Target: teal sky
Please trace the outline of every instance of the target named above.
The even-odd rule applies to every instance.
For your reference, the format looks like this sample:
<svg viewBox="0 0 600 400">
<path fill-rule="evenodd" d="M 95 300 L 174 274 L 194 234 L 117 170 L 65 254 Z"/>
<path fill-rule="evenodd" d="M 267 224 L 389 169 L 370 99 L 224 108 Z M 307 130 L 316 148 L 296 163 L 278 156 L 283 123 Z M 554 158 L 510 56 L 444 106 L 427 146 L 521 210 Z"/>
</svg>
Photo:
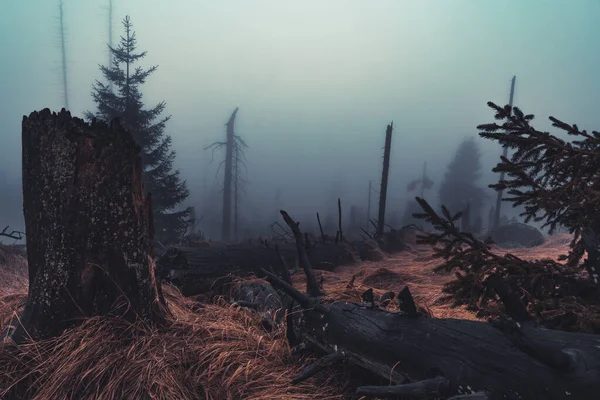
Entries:
<svg viewBox="0 0 600 400">
<path fill-rule="evenodd" d="M 314 213 L 322 208 L 336 186 L 348 204 L 364 202 L 368 179 L 378 182 L 385 125 L 394 119 L 391 183 L 392 202 L 402 209 L 406 183 L 418 175 L 425 160 L 437 184 L 459 142 L 466 135 L 476 135 L 476 126 L 494 119 L 485 102 L 507 103 L 511 76 L 518 76 L 514 104 L 537 116 L 539 128 L 550 129 L 547 118 L 550 114 L 588 129 L 600 129 L 600 33 L 600 0 L 419 0 L 305 0 L 301 1 L 201 0 L 114 0 L 114 37 L 122 35 L 121 19 L 130 14 L 138 39 L 139 49 L 149 51 L 142 66 L 160 65 L 142 89 L 148 105 L 164 100 L 172 117 L 167 129 L 178 155 L 177 164 L 192 190 L 191 203 L 198 204 L 219 183 L 214 180 L 217 162 L 207 167 L 211 155 L 201 149 L 225 134 L 223 125 L 234 107 L 239 106 L 238 133 L 248 141 L 248 197 L 251 209 L 269 212 L 275 188 L 280 187 L 289 210 Z M 62 106 L 58 13 L 58 0 L 1 1 L 0 6 L 0 139 L 1 171 L 11 180 L 20 176 L 20 123 L 23 115 L 47 107 L 58 111 Z M 70 110 L 75 116 L 94 107 L 89 94 L 93 81 L 100 78 L 98 64 L 107 62 L 107 0 L 63 0 L 66 20 Z M 482 185 L 495 179 L 489 171 L 501 153 L 496 144 L 481 140 L 485 170 Z"/>
</svg>

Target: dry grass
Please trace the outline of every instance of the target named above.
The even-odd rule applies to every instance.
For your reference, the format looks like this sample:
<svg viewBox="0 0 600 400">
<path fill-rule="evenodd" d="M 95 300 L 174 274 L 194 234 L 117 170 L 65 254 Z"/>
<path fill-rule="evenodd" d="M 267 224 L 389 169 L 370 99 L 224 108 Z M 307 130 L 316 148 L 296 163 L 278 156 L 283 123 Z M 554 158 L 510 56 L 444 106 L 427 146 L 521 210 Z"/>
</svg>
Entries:
<svg viewBox="0 0 600 400">
<path fill-rule="evenodd" d="M 115 318 L 91 318 L 54 339 L 23 345 L 17 348 L 10 346 L 0 352 L 0 364 L 4 366 L 0 378 L 2 390 L 10 389 L 6 385 L 18 385 L 17 392 L 28 390 L 24 398 L 43 399 L 85 398 L 90 399 L 336 399 L 343 398 L 324 382 L 310 382 L 292 386 L 289 382 L 299 370 L 297 363 L 292 359 L 281 332 L 267 333 L 261 330 L 257 321 L 250 313 L 233 309 L 224 305 L 210 305 L 200 308 L 191 300 L 184 299 L 174 288 L 167 286 L 165 291 L 175 318 L 167 329 L 157 330 L 141 323 L 132 325 Z"/>
<path fill-rule="evenodd" d="M 10 246 L 0 245 L 0 333 L 5 326 L 17 313 L 21 311 L 28 290 L 27 263 L 25 256 L 17 252 Z"/>
<path fill-rule="evenodd" d="M 259 318 L 245 310 L 235 309 L 222 301 L 217 304 L 201 305 L 193 300 L 185 298 L 173 287 L 166 285 L 163 290 L 174 319 L 163 329 L 152 328 L 141 323 L 129 324 L 117 318 L 97 317 L 88 319 L 54 339 L 30 343 L 16 347 L 8 343 L 0 347 L 0 398 L 10 398 L 12 393 L 20 393 L 21 398 L 41 400 L 82 398 L 91 399 L 278 399 L 341 399 L 345 397 L 340 389 L 326 380 L 315 380 L 291 386 L 290 381 L 302 369 L 302 363 L 292 358 L 283 329 L 267 333 L 260 327 Z M 13 258 L 9 264 L 0 266 L 0 319 L 6 323 L 18 313 L 26 297 L 27 286 L 26 271 Z"/>
<path fill-rule="evenodd" d="M 159 330 L 140 324 L 128 324 L 116 318 L 91 318 L 57 338 L 18 346 L 7 344 L 0 348 L 0 399 L 13 389 L 27 398 L 40 400 L 81 398 L 96 399 L 290 399 L 343 399 L 347 395 L 336 376 L 331 376 L 330 381 L 314 378 L 297 385 L 290 385 L 290 380 L 303 366 L 290 353 L 283 331 L 266 332 L 260 327 L 259 318 L 247 311 L 232 308 L 224 302 L 201 306 L 193 300 L 185 298 L 172 286 L 164 286 L 165 296 L 174 316 L 168 327 Z M 372 286 L 377 296 L 391 289 L 397 293 L 405 285 L 409 286 L 418 305 L 428 307 L 436 317 L 475 319 L 471 312 L 435 305 L 441 294 L 441 287 L 451 276 L 431 272 L 440 260 L 433 259 L 430 252 L 417 246 L 409 252 L 404 252 L 383 260 L 338 268 L 336 272 L 322 272 L 325 279 L 324 287 L 330 300 L 361 300 L 361 293 Z M 5 324 L 18 313 L 26 297 L 27 285 L 25 261 L 17 257 L 0 266 L 0 321 Z M 524 258 L 556 257 L 567 250 L 569 236 L 558 236 L 550 239 L 545 245 L 532 249 L 520 249 L 512 252 Z M 296 273 L 294 280 L 297 287 L 305 289 L 304 276 Z M 354 288 L 346 288 L 354 275 Z"/>
<path fill-rule="evenodd" d="M 429 247 L 413 245 L 413 249 L 393 255 L 381 261 L 365 262 L 357 265 L 337 267 L 335 272 L 317 271 L 324 276 L 324 288 L 329 300 L 336 300 L 361 301 L 361 294 L 369 288 L 373 288 L 375 295 L 379 296 L 388 291 L 399 292 L 405 285 L 409 286 L 417 305 L 424 307 L 432 311 L 434 317 L 441 318 L 477 319 L 473 313 L 462 308 L 451 308 L 445 305 L 439 305 L 438 301 L 442 296 L 441 287 L 452 278 L 452 274 L 434 273 L 433 269 L 440 264 L 441 260 L 433 257 Z M 571 235 L 563 234 L 550 237 L 543 245 L 532 248 L 510 250 L 495 248 L 495 253 L 502 254 L 508 252 L 528 260 L 547 258 L 557 259 L 559 255 L 567 253 Z M 296 274 L 293 278 L 295 286 L 304 290 L 306 286 L 304 275 Z M 350 289 L 345 288 L 355 275 L 354 288 Z"/>
</svg>

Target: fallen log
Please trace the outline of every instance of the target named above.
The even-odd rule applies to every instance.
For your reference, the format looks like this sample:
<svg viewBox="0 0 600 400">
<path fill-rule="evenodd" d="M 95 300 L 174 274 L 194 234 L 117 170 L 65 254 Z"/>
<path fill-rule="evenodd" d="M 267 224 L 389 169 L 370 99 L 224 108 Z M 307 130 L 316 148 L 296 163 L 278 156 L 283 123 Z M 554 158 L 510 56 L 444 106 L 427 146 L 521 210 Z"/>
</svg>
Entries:
<svg viewBox="0 0 600 400">
<path fill-rule="evenodd" d="M 185 296 L 189 296 L 206 293 L 228 281 L 220 279 L 231 275 L 240 277 L 257 276 L 263 276 L 260 268 L 266 268 L 279 262 L 275 249 L 263 246 L 243 245 L 217 245 L 219 246 L 169 248 L 157 261 L 158 273 L 159 277 L 177 286 Z M 287 259 L 294 259 L 295 253 L 283 248 L 281 251 Z"/>
<path fill-rule="evenodd" d="M 279 257 L 274 248 L 257 245 L 241 244 L 237 245 L 219 245 L 203 247 L 188 247 L 170 248 L 157 260 L 158 276 L 162 279 L 177 286 L 185 296 L 191 296 L 213 292 L 220 293 L 227 291 L 232 282 L 232 277 L 263 277 L 261 270 L 280 263 Z M 289 245 L 284 245 L 283 249 L 279 248 L 280 255 L 292 265 L 296 262 L 295 250 Z"/>
<path fill-rule="evenodd" d="M 392 382 L 390 386 L 362 386 L 357 388 L 357 395 L 377 397 L 409 396 L 415 398 L 539 399 L 544 400 L 574 399 L 583 400 L 595 398 L 600 390 L 600 335 L 551 330 L 537 326 L 513 288 L 499 276 L 491 276 L 487 281 L 490 290 L 495 290 L 509 317 L 492 323 L 457 319 L 437 319 L 419 311 L 407 286 L 398 293 L 400 312 L 392 312 L 377 307 L 371 290 L 362 295 L 367 304 L 340 301 L 325 305 L 320 300 L 320 293 L 305 295 L 271 271 L 263 270 L 271 284 L 292 301 L 298 304 L 293 317 L 286 319 L 289 344 L 300 348 L 312 347 L 324 352 L 325 356 L 306 368 L 292 382 L 298 383 L 332 366 L 343 363 L 356 365 Z M 306 267 L 307 281 L 311 280 L 312 270 Z"/>
<path fill-rule="evenodd" d="M 313 269 L 319 270 L 334 271 L 336 267 L 341 266 L 354 264 L 363 260 L 356 251 L 354 245 L 344 242 L 337 245 L 333 243 L 322 244 L 317 242 L 312 246 L 306 249 L 307 255 Z"/>
<path fill-rule="evenodd" d="M 367 304 L 360 304 L 342 301 L 324 305 L 317 295 L 305 295 L 273 273 L 263 270 L 271 284 L 302 307 L 294 318 L 287 318 L 287 332 L 291 333 L 290 345 L 317 348 L 327 355 L 304 370 L 293 382 L 299 382 L 332 365 L 343 362 L 361 367 L 392 382 L 394 386 L 362 386 L 357 389 L 357 395 L 387 397 L 409 396 L 413 398 L 449 397 L 464 398 L 465 394 L 484 399 L 595 399 L 600 389 L 600 335 L 551 330 L 536 326 L 513 289 L 499 277 L 490 277 L 488 284 L 498 295 L 511 319 L 502 319 L 493 323 L 453 319 L 435 319 L 419 311 L 407 286 L 398 294 L 400 312 L 390 312 L 377 307 L 370 290 L 363 295 Z M 307 280 L 313 272 L 306 269 Z"/>
<path fill-rule="evenodd" d="M 156 261 L 161 274 L 167 274 L 172 270 L 202 269 L 233 266 L 242 271 L 252 271 L 256 273 L 270 264 L 280 263 L 273 247 L 261 245 L 243 244 L 234 244 L 230 245 L 214 245 L 202 247 L 176 247 L 170 248 Z M 351 254 L 351 249 L 344 246 L 331 244 L 323 245 L 318 244 L 306 250 L 314 269 L 332 271 L 336 266 L 347 265 L 360 260 Z M 296 245 L 292 243 L 278 244 L 279 252 L 291 268 L 297 261 Z"/>
<path fill-rule="evenodd" d="M 310 243 L 304 239 L 295 223 L 283 210 L 282 215 L 287 225 L 292 230 L 295 243 L 282 243 L 272 247 L 263 243 L 259 244 L 250 243 L 210 245 L 199 247 L 184 247 L 170 248 L 158 258 L 157 265 L 159 277 L 179 287 L 183 294 L 187 296 L 202 294 L 215 290 L 219 291 L 223 285 L 227 285 L 231 281 L 220 279 L 228 276 L 247 277 L 252 276 L 264 278 L 263 270 L 275 265 L 284 264 L 296 271 L 299 265 L 303 266 L 308 263 L 311 269 L 333 271 L 338 266 L 349 265 L 362 261 L 373 261 L 380 260 L 385 256 L 375 240 L 336 243 L 326 242 L 322 243 L 317 241 Z M 383 234 L 381 239 L 395 244 L 389 248 L 391 252 L 399 251 L 401 242 L 401 230 Z"/>
<path fill-rule="evenodd" d="M 281 262 L 274 247 L 269 247 L 262 245 L 238 244 L 218 245 L 202 247 L 186 247 L 170 248 L 157 259 L 158 276 L 163 279 L 179 287 L 184 295 L 189 296 L 205 293 L 215 288 L 215 282 L 223 282 L 218 279 L 231 275 L 241 277 L 247 277 L 251 276 L 264 277 L 261 269 L 281 264 Z M 306 251 L 309 260 L 314 269 L 332 271 L 336 266 L 353 264 L 357 259 L 346 245 L 324 244 L 318 243 Z M 278 244 L 278 250 L 285 263 L 291 268 L 298 264 L 297 250 L 295 244 Z"/>
<path fill-rule="evenodd" d="M 359 393 L 381 396 L 397 396 L 411 392 L 412 396 L 425 398 L 431 394 L 431 383 L 407 387 L 402 384 L 409 380 L 444 378 L 437 385 L 440 397 L 481 391 L 491 398 L 518 399 L 594 399 L 600 390 L 600 336 L 596 335 L 550 330 L 537 327 L 530 323 L 516 323 L 509 329 L 499 329 L 492 324 L 479 321 L 428 318 L 415 313 L 397 313 L 348 302 L 335 302 L 326 306 L 290 287 L 274 275 L 265 271 L 273 284 L 303 306 L 303 311 L 294 328 L 296 338 L 329 354 L 341 354 L 346 362 L 362 367 L 397 384 L 387 389 L 359 388 Z M 420 394 L 415 391 L 415 386 L 424 388 Z"/>
</svg>

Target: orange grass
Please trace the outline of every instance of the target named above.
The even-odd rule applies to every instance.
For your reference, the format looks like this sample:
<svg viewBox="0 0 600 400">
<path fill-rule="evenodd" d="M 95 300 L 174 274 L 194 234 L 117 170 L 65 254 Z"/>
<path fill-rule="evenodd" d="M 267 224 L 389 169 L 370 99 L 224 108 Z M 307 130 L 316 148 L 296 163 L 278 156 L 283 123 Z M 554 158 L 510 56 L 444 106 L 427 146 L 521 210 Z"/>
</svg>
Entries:
<svg viewBox="0 0 600 400">
<path fill-rule="evenodd" d="M 467 311 L 464 307 L 454 308 L 436 303 L 442 296 L 441 290 L 444 284 L 453 278 L 452 274 L 434 273 L 433 269 L 444 261 L 433 257 L 430 247 L 417 245 L 411 250 L 392 255 L 381 261 L 365 262 L 356 265 L 337 267 L 335 272 L 321 271 L 315 273 L 324 277 L 324 289 L 329 300 L 341 299 L 360 302 L 362 292 L 373 287 L 375 295 L 379 296 L 388 291 L 393 291 L 397 294 L 406 284 L 409 288 L 418 306 L 424 307 L 432 312 L 434 317 L 441 318 L 452 318 L 476 320 L 474 313 Z M 522 249 L 500 249 L 495 246 L 494 251 L 498 254 L 510 253 L 527 260 L 546 258 L 557 259 L 559 255 L 568 253 L 569 245 L 572 235 L 562 234 L 549 237 L 544 244 L 538 247 Z M 294 284 L 297 288 L 306 289 L 305 279 L 302 274 L 296 274 L 293 278 Z M 353 289 L 346 289 L 347 284 L 351 281 L 352 276 L 356 276 Z"/>
<path fill-rule="evenodd" d="M 302 369 L 302 363 L 292 359 L 283 328 L 269 333 L 260 328 L 259 319 L 249 311 L 233 308 L 222 300 L 215 304 L 201 305 L 191 299 L 184 298 L 173 286 L 164 285 L 163 290 L 173 317 L 168 326 L 159 330 L 140 323 L 130 324 L 118 318 L 96 317 L 84 320 L 82 324 L 53 339 L 25 344 L 17 347 L 7 342 L 0 347 L 0 399 L 16 393 L 23 398 L 40 400 L 85 398 L 90 399 L 252 399 L 256 400 L 279 399 L 314 399 L 331 400 L 344 398 L 344 392 L 326 379 L 313 380 L 292 386 L 289 381 Z M 5 324 L 19 313 L 26 298 L 27 280 L 23 270 L 12 264 L 0 266 L 0 319 Z"/>
<path fill-rule="evenodd" d="M 85 320 L 82 324 L 65 332 L 57 338 L 5 349 L 0 352 L 0 363 L 3 367 L 0 378 L 6 392 L 8 385 L 21 384 L 20 391 L 32 385 L 25 397 L 33 399 L 52 399 L 75 398 L 98 399 L 336 399 L 343 398 L 324 382 L 309 382 L 292 386 L 290 381 L 300 368 L 292 359 L 281 332 L 268 334 L 261 330 L 255 318 L 248 312 L 235 310 L 224 305 L 209 305 L 201 309 L 182 297 L 174 288 L 168 286 L 164 288 L 175 318 L 167 329 L 159 330 L 141 324 L 129 324 L 117 318 L 96 317 Z"/>
<path fill-rule="evenodd" d="M 9 246 L 0 245 L 0 333 L 5 326 L 15 315 L 21 311 L 25 301 L 28 289 L 27 262 L 24 256 L 16 252 Z"/>
<path fill-rule="evenodd" d="M 17 346 L 8 343 L 0 347 L 0 399 L 13 389 L 25 398 L 38 400 L 83 398 L 90 399 L 121 399 L 125 398 L 148 399 L 343 399 L 349 394 L 336 373 L 327 378 L 314 378 L 297 385 L 291 385 L 289 380 L 302 369 L 302 363 L 292 358 L 282 327 L 268 334 L 260 327 L 259 318 L 248 311 L 230 307 L 225 301 L 200 306 L 196 301 L 184 297 L 172 286 L 164 285 L 165 298 L 174 316 L 166 328 L 158 329 L 139 324 L 129 324 L 117 318 L 101 317 L 90 318 L 56 338 Z M 405 285 L 409 286 L 418 305 L 428 308 L 435 317 L 475 319 L 473 314 L 463 309 L 436 305 L 444 283 L 451 279 L 450 275 L 433 273 L 432 269 L 440 263 L 427 248 L 415 246 L 413 250 L 394 255 L 384 260 L 337 268 L 336 272 L 322 272 L 328 300 L 360 301 L 362 292 L 372 286 L 377 296 L 391 289 L 396 293 Z M 0 324 L 6 324 L 21 311 L 27 293 L 26 262 L 22 259 L 12 257 L 7 265 L 0 265 Z M 548 257 L 553 258 L 568 251 L 569 235 L 551 237 L 543 246 L 531 249 L 510 250 L 514 254 L 527 259 Z M 305 278 L 299 273 L 293 277 L 296 287 L 305 289 Z M 352 276 L 356 276 L 353 288 L 347 288 Z"/>
</svg>

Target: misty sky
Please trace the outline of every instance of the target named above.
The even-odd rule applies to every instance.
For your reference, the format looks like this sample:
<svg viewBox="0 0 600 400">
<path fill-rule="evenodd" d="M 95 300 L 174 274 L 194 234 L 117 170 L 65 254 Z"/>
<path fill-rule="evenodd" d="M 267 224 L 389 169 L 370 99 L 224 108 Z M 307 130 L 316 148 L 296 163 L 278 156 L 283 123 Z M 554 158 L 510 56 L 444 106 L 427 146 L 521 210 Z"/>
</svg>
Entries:
<svg viewBox="0 0 600 400">
<path fill-rule="evenodd" d="M 536 126 L 551 129 L 546 117 L 552 115 L 587 129 L 600 129 L 600 35 L 597 31 L 600 18 L 600 0 L 493 1 L 469 0 L 410 1 L 406 0 L 306 0 L 300 1 L 200 0 L 114 0 L 113 34 L 117 38 L 123 33 L 121 19 L 130 14 L 140 49 L 149 51 L 141 66 L 160 65 L 141 90 L 149 107 L 164 99 L 172 119 L 166 127 L 178 155 L 176 163 L 192 192 L 189 203 L 200 207 L 205 194 L 217 190 L 219 182 L 214 179 L 218 160 L 209 165 L 211 154 L 202 148 L 224 136 L 224 125 L 233 109 L 238 105 L 237 133 L 248 142 L 248 211 L 271 214 L 276 187 L 281 189 L 284 204 L 292 214 L 321 211 L 328 199 L 340 195 L 347 204 L 364 204 L 369 179 L 378 186 L 385 124 L 395 121 L 390 179 L 392 208 L 403 208 L 407 182 L 419 176 L 424 160 L 436 185 L 430 196 L 435 201 L 439 182 L 461 138 L 477 134 L 476 125 L 493 121 L 493 114 L 485 102 L 507 103 L 512 74 L 518 76 L 514 104 L 538 118 Z M 60 67 L 58 0 L 0 1 L 0 160 L 0 180 L 18 182 L 20 175 L 20 125 L 23 115 L 47 107 L 56 111 L 63 107 Z M 70 112 L 77 116 L 94 108 L 90 93 L 92 83 L 101 77 L 97 64 L 107 64 L 107 0 L 63 0 L 66 25 Z M 485 170 L 482 186 L 495 179 L 490 170 L 501 152 L 497 144 L 480 139 Z M 14 224 L 19 210 L 0 210 L 0 225 Z M 1 203 L 14 204 L 14 196 L 0 189 Z"/>
</svg>

